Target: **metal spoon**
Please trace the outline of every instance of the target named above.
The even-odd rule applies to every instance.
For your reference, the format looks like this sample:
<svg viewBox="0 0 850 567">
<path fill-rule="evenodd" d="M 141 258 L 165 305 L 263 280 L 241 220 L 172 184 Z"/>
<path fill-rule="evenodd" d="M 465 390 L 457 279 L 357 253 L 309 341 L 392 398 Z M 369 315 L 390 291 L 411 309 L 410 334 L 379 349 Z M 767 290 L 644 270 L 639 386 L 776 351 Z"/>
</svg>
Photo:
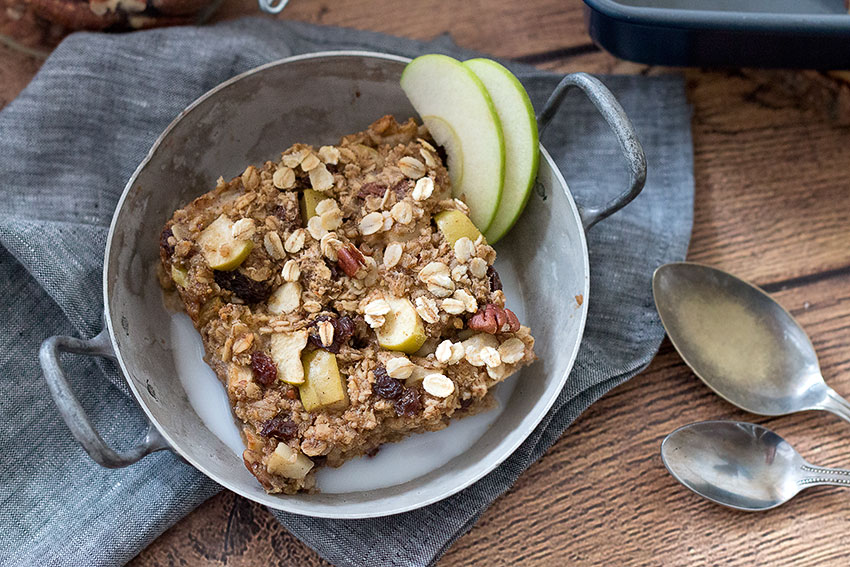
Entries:
<svg viewBox="0 0 850 567">
<path fill-rule="evenodd" d="M 687 425 L 676 430 L 666 437 L 661 446 L 662 460 L 673 477 L 692 491 L 714 502 L 740 510 L 751 511 L 766 510 L 784 504 L 804 488 L 820 485 L 850 485 L 850 471 L 846 470 L 815 467 L 806 462 L 786 441 L 772 431 L 755 424 L 732 421 L 707 421 Z"/>
<path fill-rule="evenodd" d="M 697 264 L 684 262 L 663 265 L 656 270 L 653 277 L 653 291 L 657 308 L 664 326 L 671 341 L 688 366 L 716 393 L 731 403 L 751 413 L 774 416 L 809 410 L 827 410 L 850 422 L 850 403 L 825 384 L 818 363 L 815 351 L 806 333 L 787 311 L 762 290 L 721 270 Z"/>
</svg>

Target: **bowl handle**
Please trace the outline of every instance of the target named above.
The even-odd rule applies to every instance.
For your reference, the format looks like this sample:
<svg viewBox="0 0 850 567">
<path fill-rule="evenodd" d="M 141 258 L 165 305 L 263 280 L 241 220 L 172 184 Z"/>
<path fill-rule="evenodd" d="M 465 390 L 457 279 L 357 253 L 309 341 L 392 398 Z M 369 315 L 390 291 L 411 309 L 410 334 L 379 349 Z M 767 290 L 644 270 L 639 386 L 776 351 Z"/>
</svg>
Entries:
<svg viewBox="0 0 850 567">
<path fill-rule="evenodd" d="M 616 135 L 629 169 L 630 179 L 628 188 L 604 205 L 595 207 L 578 207 L 583 226 L 586 231 L 597 223 L 623 208 L 639 194 L 644 186 L 646 177 L 646 161 L 644 152 L 631 122 L 623 109 L 612 93 L 601 81 L 585 73 L 575 73 L 565 76 L 555 89 L 545 104 L 537 119 L 540 139 L 568 92 L 574 87 L 580 89 L 590 100 Z"/>
<path fill-rule="evenodd" d="M 114 358 L 114 352 L 111 345 L 108 331 L 105 327 L 98 335 L 88 341 L 68 336 L 54 336 L 47 339 L 42 343 L 39 354 L 39 358 L 49 390 L 61 415 L 75 438 L 94 461 L 107 468 L 122 468 L 134 463 L 150 453 L 169 448 L 168 443 L 149 421 L 145 436 L 141 443 L 126 451 L 118 452 L 109 447 L 94 427 L 81 404 L 74 394 L 62 368 L 59 356 L 61 352 Z"/>
</svg>

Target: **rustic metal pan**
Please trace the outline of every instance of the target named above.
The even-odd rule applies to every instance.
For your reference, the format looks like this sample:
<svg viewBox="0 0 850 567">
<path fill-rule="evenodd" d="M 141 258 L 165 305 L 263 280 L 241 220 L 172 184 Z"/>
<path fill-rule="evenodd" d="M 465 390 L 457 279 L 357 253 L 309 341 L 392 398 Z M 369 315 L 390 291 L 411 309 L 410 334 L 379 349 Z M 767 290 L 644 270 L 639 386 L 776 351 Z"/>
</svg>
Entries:
<svg viewBox="0 0 850 567">
<path fill-rule="evenodd" d="M 295 142 L 335 143 L 341 134 L 361 130 L 378 117 L 390 113 L 401 119 L 416 115 L 398 84 L 407 59 L 384 54 L 348 51 L 310 54 L 270 63 L 230 79 L 195 101 L 167 127 L 126 185 L 111 224 L 106 248 L 103 277 L 106 328 L 90 341 L 56 335 L 43 342 L 40 357 L 47 384 L 70 431 L 95 461 L 106 467 L 124 467 L 155 451 L 169 448 L 219 484 L 257 502 L 288 512 L 324 517 L 357 518 L 387 515 L 418 508 L 458 492 L 496 467 L 518 447 L 546 414 L 567 380 L 581 341 L 589 303 L 589 268 L 585 231 L 631 201 L 642 189 L 645 177 L 645 157 L 629 120 L 610 92 L 598 80 L 581 73 L 567 76 L 552 95 L 538 118 L 542 134 L 567 92 L 577 87 L 591 99 L 618 138 L 631 175 L 627 189 L 603 207 L 577 207 L 561 174 L 543 146 L 536 189 L 519 223 L 497 247 L 500 263 L 519 275 L 509 297 L 513 305 L 521 301 L 525 319 L 534 331 L 539 362 L 523 371 L 501 413 L 471 448 L 434 470 L 396 486 L 341 494 L 269 495 L 246 469 L 238 455 L 209 430 L 193 408 L 176 373 L 169 317 L 157 279 L 158 239 L 163 224 L 177 208 L 214 186 L 218 175 L 236 175 L 249 163 L 261 163 Z M 114 451 L 100 437 L 74 395 L 59 363 L 60 351 L 115 358 L 150 424 L 142 443 L 127 452 Z M 571 298 L 584 297 L 580 305 Z"/>
</svg>

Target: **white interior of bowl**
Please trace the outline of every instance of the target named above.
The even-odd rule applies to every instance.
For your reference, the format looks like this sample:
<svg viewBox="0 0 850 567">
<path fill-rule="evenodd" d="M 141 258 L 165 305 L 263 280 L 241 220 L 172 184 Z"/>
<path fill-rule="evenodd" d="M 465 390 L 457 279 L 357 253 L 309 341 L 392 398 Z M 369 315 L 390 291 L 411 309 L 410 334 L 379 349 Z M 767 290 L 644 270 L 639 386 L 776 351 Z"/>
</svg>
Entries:
<svg viewBox="0 0 850 567">
<path fill-rule="evenodd" d="M 520 222 L 498 246 L 497 268 L 516 276 L 507 292 L 509 305 L 522 312 L 522 321 L 533 329 L 539 361 L 516 376 L 512 392 L 505 390 L 499 416 L 464 451 L 439 466 L 421 465 L 405 475 L 411 480 L 369 490 L 354 490 L 353 484 L 322 493 L 289 496 L 266 494 L 243 464 L 240 457 L 207 426 L 190 401 L 176 367 L 171 325 L 172 314 L 165 308 L 156 275 L 158 238 L 162 225 L 178 207 L 213 187 L 218 176 L 229 178 L 240 173 L 248 163 L 263 163 L 296 141 L 315 144 L 336 143 L 341 135 L 364 129 L 372 120 L 389 113 L 401 120 L 416 115 L 397 83 L 406 60 L 388 55 L 348 52 L 301 56 L 273 63 L 232 79 L 195 102 L 165 132 L 129 182 L 114 217 L 107 245 L 104 282 L 107 321 L 121 366 L 143 408 L 175 450 L 204 473 L 231 490 L 273 508 L 314 516 L 345 518 L 375 517 L 413 509 L 443 499 L 482 477 L 510 455 L 537 425 L 560 391 L 575 359 L 587 312 L 588 272 L 586 245 L 576 209 L 563 180 L 543 148 L 537 187 Z M 453 432 L 464 429 L 462 420 L 442 433 L 442 451 L 451 451 Z M 390 462 L 377 457 L 367 465 L 369 475 L 396 464 L 389 449 Z M 434 444 L 419 442 L 415 451 L 433 451 Z M 368 474 L 354 462 L 350 474 Z M 585 301 L 579 306 L 574 296 L 583 295 Z"/>
</svg>

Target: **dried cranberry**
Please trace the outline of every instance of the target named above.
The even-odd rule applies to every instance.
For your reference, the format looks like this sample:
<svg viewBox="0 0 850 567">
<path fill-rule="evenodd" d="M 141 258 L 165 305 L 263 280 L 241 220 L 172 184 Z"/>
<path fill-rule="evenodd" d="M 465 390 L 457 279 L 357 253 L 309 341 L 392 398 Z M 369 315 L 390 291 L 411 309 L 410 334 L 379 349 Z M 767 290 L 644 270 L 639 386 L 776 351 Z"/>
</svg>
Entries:
<svg viewBox="0 0 850 567">
<path fill-rule="evenodd" d="M 372 388 L 373 392 L 382 398 L 395 400 L 401 397 L 404 391 L 404 387 L 402 386 L 401 382 L 390 377 L 383 366 L 379 366 L 374 370 L 375 382 Z"/>
<path fill-rule="evenodd" d="M 497 272 L 492 266 L 488 266 L 487 275 L 489 279 L 490 291 L 493 292 L 503 289 L 502 283 L 499 276 Z"/>
<path fill-rule="evenodd" d="M 387 185 L 379 182 L 369 182 L 362 185 L 358 194 L 358 197 L 363 198 L 370 195 L 378 196 L 382 197 L 385 193 L 387 189 Z"/>
<path fill-rule="evenodd" d="M 279 415 L 264 423 L 260 431 L 261 436 L 269 438 L 275 438 L 282 441 L 288 441 L 298 434 L 298 425 L 282 414 Z"/>
<path fill-rule="evenodd" d="M 410 388 L 405 388 L 403 393 L 400 398 L 396 400 L 394 404 L 397 415 L 402 416 L 412 417 L 422 409 L 421 399 L 418 390 Z"/>
<path fill-rule="evenodd" d="M 283 222 L 283 230 L 292 231 L 303 226 L 303 223 L 299 206 L 297 200 L 292 200 L 283 205 L 277 206 L 274 210 L 274 215 Z"/>
<path fill-rule="evenodd" d="M 160 236 L 160 248 L 163 253 L 167 256 L 171 256 L 174 251 L 174 247 L 168 242 L 169 238 L 174 235 L 170 227 L 166 227 L 162 232 Z"/>
<path fill-rule="evenodd" d="M 328 351 L 334 354 L 338 354 L 342 345 L 348 342 L 356 329 L 353 321 L 349 316 L 335 317 L 328 315 L 318 315 L 311 325 L 310 329 L 309 340 L 314 346 Z M 334 329 L 333 342 L 328 346 L 324 346 L 318 332 L 318 323 L 323 321 L 330 321 Z"/>
<path fill-rule="evenodd" d="M 256 351 L 251 354 L 251 366 L 254 378 L 260 383 L 267 387 L 274 384 L 277 379 L 277 368 L 273 360 L 266 354 L 262 352 Z"/>
<path fill-rule="evenodd" d="M 235 295 L 250 304 L 262 302 L 268 298 L 272 290 L 267 284 L 255 281 L 237 270 L 229 271 L 224 271 L 214 270 L 214 278 L 216 283 L 222 288 L 230 291 Z"/>
</svg>

